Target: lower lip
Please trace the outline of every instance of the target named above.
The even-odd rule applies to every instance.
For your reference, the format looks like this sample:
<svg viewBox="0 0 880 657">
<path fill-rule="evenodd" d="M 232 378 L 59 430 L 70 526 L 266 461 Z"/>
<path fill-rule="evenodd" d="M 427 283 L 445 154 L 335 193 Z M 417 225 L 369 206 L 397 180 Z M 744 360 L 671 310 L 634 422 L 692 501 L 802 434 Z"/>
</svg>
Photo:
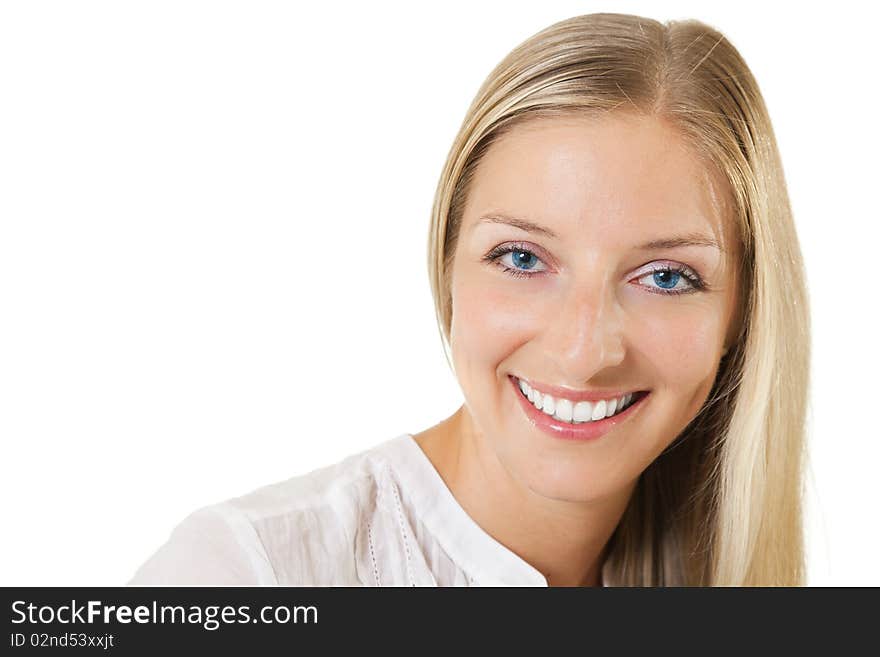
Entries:
<svg viewBox="0 0 880 657">
<path fill-rule="evenodd" d="M 600 420 L 574 424 L 563 422 L 537 409 L 520 390 L 516 377 L 508 376 L 514 388 L 514 392 L 522 408 L 531 424 L 553 437 L 568 440 L 583 441 L 595 439 L 609 432 L 618 425 L 632 417 L 642 406 L 645 399 L 649 396 L 650 392 L 640 392 L 635 394 L 640 397 L 621 413 Z"/>
</svg>

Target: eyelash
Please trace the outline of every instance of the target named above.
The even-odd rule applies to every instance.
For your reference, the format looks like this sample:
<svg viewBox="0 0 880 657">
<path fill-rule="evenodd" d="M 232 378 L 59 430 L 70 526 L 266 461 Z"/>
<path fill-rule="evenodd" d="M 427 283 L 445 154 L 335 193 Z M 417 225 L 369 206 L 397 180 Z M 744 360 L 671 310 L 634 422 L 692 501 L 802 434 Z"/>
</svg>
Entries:
<svg viewBox="0 0 880 657">
<path fill-rule="evenodd" d="M 647 288 L 653 293 L 668 296 L 693 293 L 704 290 L 708 287 L 698 274 L 688 267 L 681 265 L 660 265 L 654 267 L 638 276 L 639 280 L 645 276 L 660 272 L 680 274 L 692 287 L 682 290 L 656 291 L 663 288 Z M 533 255 L 540 260 L 540 258 L 534 251 L 522 244 L 506 244 L 495 247 L 482 260 L 497 265 L 502 271 L 515 278 L 531 278 L 539 275 L 544 272 L 531 273 L 527 271 L 509 267 L 500 262 L 501 256 L 514 252 L 521 252 Z"/>
</svg>

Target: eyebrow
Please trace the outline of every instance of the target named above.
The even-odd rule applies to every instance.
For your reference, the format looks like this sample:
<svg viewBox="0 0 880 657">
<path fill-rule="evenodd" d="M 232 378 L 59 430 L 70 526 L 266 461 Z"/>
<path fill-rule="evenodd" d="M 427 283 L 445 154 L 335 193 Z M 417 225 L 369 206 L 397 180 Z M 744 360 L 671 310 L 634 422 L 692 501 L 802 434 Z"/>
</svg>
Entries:
<svg viewBox="0 0 880 657">
<path fill-rule="evenodd" d="M 711 247 L 723 253 L 724 249 L 714 238 L 698 233 L 687 233 L 682 235 L 652 240 L 637 246 L 635 248 L 642 251 L 661 250 L 692 246 Z M 536 223 L 520 218 L 499 214 L 490 214 L 481 217 L 477 223 L 492 223 L 507 224 L 528 232 L 546 236 L 552 239 L 558 239 L 558 235 L 551 230 Z"/>
<path fill-rule="evenodd" d="M 510 225 L 525 231 L 542 235 L 552 239 L 558 239 L 557 234 L 552 231 L 533 222 L 523 219 L 500 214 L 490 214 L 481 217 L 477 223 L 497 223 Z"/>
<path fill-rule="evenodd" d="M 636 247 L 639 250 L 656 250 L 671 249 L 679 247 L 694 246 L 711 247 L 723 252 L 724 250 L 715 239 L 701 234 L 693 233 L 689 233 L 684 235 L 650 241 Z"/>
</svg>

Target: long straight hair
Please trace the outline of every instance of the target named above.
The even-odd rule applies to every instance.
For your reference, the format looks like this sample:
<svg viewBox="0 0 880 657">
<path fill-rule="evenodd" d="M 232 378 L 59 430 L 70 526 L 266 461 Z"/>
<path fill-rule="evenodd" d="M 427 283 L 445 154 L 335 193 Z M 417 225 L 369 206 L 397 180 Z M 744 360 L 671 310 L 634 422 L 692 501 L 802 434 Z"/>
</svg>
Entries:
<svg viewBox="0 0 880 657">
<path fill-rule="evenodd" d="M 616 111 L 636 112 L 670 122 L 690 146 L 726 178 L 741 249 L 738 336 L 723 358 L 705 405 L 672 444 L 642 473 L 629 504 L 606 547 L 603 577 L 606 586 L 803 585 L 805 577 L 802 510 L 810 350 L 809 311 L 803 264 L 774 133 L 759 87 L 741 55 L 720 32 L 696 20 L 660 22 L 638 16 L 602 13 L 574 17 L 549 26 L 517 46 L 490 73 L 471 104 L 448 155 L 434 196 L 428 246 L 429 276 L 444 353 L 453 372 L 449 338 L 452 308 L 449 277 L 469 185 L 483 156 L 495 141 L 524 121 L 567 116 L 597 116 Z"/>
</svg>

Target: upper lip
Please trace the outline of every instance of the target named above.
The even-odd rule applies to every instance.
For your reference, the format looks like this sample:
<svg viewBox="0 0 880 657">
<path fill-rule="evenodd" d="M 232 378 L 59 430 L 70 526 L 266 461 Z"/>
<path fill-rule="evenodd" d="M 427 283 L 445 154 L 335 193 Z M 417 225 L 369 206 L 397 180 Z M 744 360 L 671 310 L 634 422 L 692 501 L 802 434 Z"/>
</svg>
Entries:
<svg viewBox="0 0 880 657">
<path fill-rule="evenodd" d="M 627 394 L 640 392 L 640 390 L 630 389 L 613 391 L 591 390 L 585 391 L 535 382 L 529 379 L 513 376 L 514 379 L 519 379 L 527 383 L 529 386 L 543 394 L 548 394 L 555 398 L 562 398 L 577 402 L 578 401 L 590 401 L 609 400 L 622 397 Z"/>
</svg>

